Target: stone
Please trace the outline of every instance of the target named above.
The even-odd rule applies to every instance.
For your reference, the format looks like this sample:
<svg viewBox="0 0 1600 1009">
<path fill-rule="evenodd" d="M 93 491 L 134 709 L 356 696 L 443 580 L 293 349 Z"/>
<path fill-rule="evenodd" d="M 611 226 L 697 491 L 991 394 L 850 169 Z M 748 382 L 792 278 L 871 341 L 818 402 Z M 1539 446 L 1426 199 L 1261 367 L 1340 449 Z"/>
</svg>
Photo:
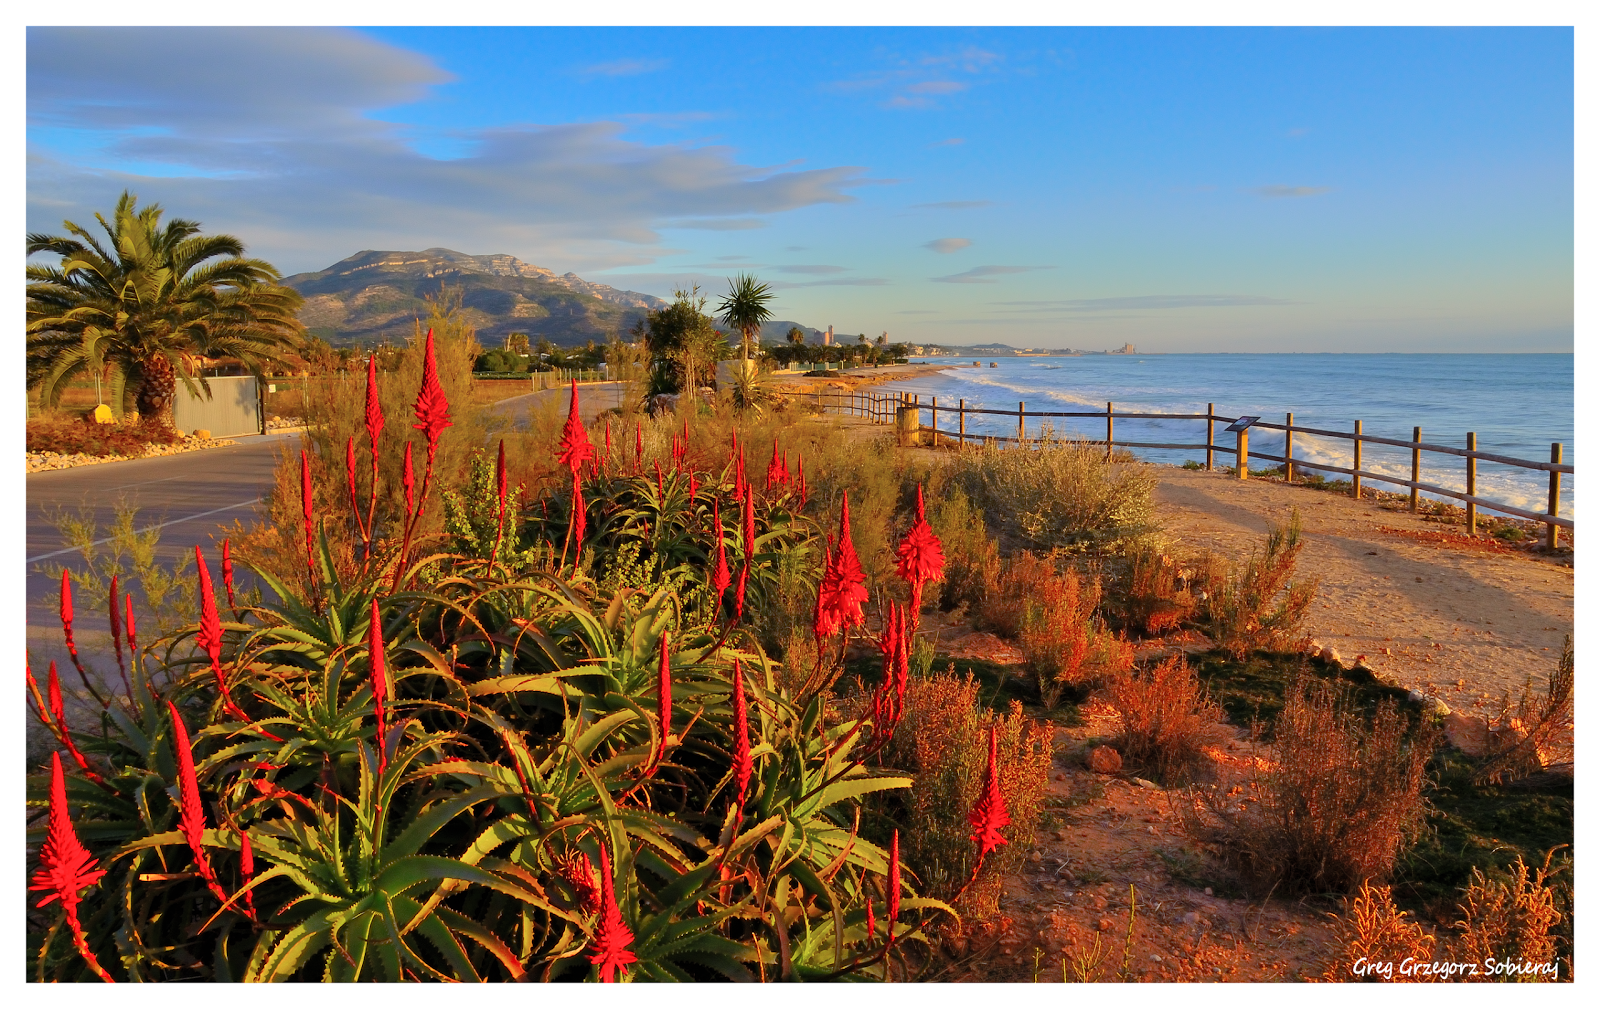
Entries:
<svg viewBox="0 0 1600 1009">
<path fill-rule="evenodd" d="M 1115 926 L 1110 918 L 1101 918 L 1096 924 L 1096 930 L 1103 932 L 1108 932 Z"/>
<path fill-rule="evenodd" d="M 1131 780 L 1137 787 L 1154 790 L 1159 787 L 1154 783 L 1146 779 L 1136 777 Z"/>
<path fill-rule="evenodd" d="M 1331 646 L 1325 646 L 1319 653 L 1319 658 L 1324 662 L 1329 664 L 1342 666 L 1342 658 L 1339 652 Z"/>
<path fill-rule="evenodd" d="M 100 424 L 115 424 L 115 419 L 109 406 L 105 404 L 99 404 L 94 409 L 92 413 L 92 418 L 95 423 Z"/>
<path fill-rule="evenodd" d="M 1093 772 L 1106 775 L 1113 774 L 1121 770 L 1122 760 L 1120 753 L 1115 749 L 1105 744 L 1092 749 L 1088 756 L 1088 767 Z"/>
<path fill-rule="evenodd" d="M 1035 850 L 1030 854 L 1029 859 L 1031 862 L 1036 864 L 1041 863 L 1043 859 L 1043 855 L 1041 851 Z"/>
<path fill-rule="evenodd" d="M 1490 746 L 1490 727 L 1486 718 L 1458 713 L 1447 715 L 1442 722 L 1447 741 L 1469 757 L 1480 758 L 1488 753 Z"/>
<path fill-rule="evenodd" d="M 208 429 L 198 428 L 193 431 L 193 438 L 200 440 L 209 440 L 213 437 L 211 433 Z"/>
</svg>

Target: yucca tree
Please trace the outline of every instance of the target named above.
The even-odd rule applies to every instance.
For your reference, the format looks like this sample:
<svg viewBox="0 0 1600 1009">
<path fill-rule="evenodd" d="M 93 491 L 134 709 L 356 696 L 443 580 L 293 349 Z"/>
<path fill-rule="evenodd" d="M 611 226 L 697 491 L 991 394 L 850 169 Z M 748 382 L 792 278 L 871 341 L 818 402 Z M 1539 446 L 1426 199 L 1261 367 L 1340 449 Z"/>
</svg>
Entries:
<svg viewBox="0 0 1600 1009">
<path fill-rule="evenodd" d="M 133 390 L 140 417 L 168 423 L 179 376 L 192 393 L 199 389 L 184 360 L 195 355 L 235 358 L 257 376 L 300 344 L 305 330 L 295 318 L 303 298 L 278 282 L 281 274 L 264 260 L 244 258 L 244 243 L 231 235 L 201 235 L 199 223 L 176 217 L 162 225 L 163 208 L 154 203 L 138 209 L 136 196 L 124 191 L 109 222 L 97 213 L 107 244 L 71 221 L 62 222 L 71 237 L 29 233 L 26 254 L 45 252 L 61 257 L 57 265 L 27 265 L 27 354 L 29 386 L 39 388 L 42 405 L 54 405 L 65 383 L 79 375 L 108 373 L 111 403 L 122 410 L 127 390 Z"/>
<path fill-rule="evenodd" d="M 758 333 L 763 323 L 772 318 L 772 312 L 768 305 L 776 297 L 768 285 L 757 281 L 754 275 L 740 274 L 730 280 L 730 289 L 717 308 L 723 322 L 739 330 L 742 337 L 742 360 L 748 361 L 752 334 Z"/>
</svg>

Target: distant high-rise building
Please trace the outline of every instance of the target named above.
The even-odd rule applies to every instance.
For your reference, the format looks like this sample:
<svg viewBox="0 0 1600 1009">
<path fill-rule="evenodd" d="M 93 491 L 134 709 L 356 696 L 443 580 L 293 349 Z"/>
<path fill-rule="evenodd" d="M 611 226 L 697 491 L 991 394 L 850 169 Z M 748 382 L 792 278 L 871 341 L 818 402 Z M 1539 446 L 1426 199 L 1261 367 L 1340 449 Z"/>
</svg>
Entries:
<svg viewBox="0 0 1600 1009">
<path fill-rule="evenodd" d="M 826 345 L 832 345 L 833 341 L 833 326 L 831 323 L 824 335 L 823 344 Z"/>
</svg>

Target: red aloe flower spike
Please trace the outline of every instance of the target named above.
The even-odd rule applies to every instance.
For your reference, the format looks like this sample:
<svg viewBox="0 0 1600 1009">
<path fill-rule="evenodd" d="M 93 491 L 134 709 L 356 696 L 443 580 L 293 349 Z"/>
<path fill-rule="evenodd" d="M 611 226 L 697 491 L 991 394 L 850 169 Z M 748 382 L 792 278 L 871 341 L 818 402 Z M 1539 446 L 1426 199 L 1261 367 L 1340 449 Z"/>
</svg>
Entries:
<svg viewBox="0 0 1600 1009">
<path fill-rule="evenodd" d="M 193 855 L 197 871 L 217 898 L 226 904 L 228 899 L 218 882 L 204 846 L 205 814 L 201 802 L 190 740 L 185 726 L 174 704 L 167 700 L 174 731 L 173 744 L 178 763 L 180 791 L 180 827 Z"/>
<path fill-rule="evenodd" d="M 658 494 L 658 504 L 664 502 L 664 491 L 663 472 L 661 466 L 660 461 L 656 460 L 654 465 Z"/>
<path fill-rule="evenodd" d="M 571 523 L 575 551 L 581 552 L 581 546 L 587 522 L 587 514 L 585 501 L 578 476 L 573 474 L 573 501 Z"/>
<path fill-rule="evenodd" d="M 998 831 L 1010 823 L 999 781 L 997 753 L 998 724 L 991 726 L 988 761 L 983 788 L 978 801 L 968 818 L 969 823 L 976 829 L 971 839 L 978 845 L 979 865 L 974 871 L 974 879 L 986 855 L 1001 845 L 1009 842 Z"/>
<path fill-rule="evenodd" d="M 433 332 L 431 328 L 426 333 L 423 377 L 414 409 L 418 422 L 412 425 L 415 429 L 423 431 L 428 440 L 428 463 L 430 468 L 436 454 L 439 439 L 445 427 L 454 426 L 449 416 L 449 406 L 438 377 L 434 348 Z"/>
<path fill-rule="evenodd" d="M 689 503 L 689 507 L 692 513 L 698 490 L 698 477 L 692 470 L 689 476 L 689 487 L 688 491 Z"/>
<path fill-rule="evenodd" d="M 835 590 L 833 586 L 835 568 L 831 537 L 824 541 L 823 576 L 818 588 L 818 600 L 814 615 L 813 631 L 819 645 L 824 640 L 833 636 L 839 630 L 839 623 L 830 599 Z"/>
<path fill-rule="evenodd" d="M 499 443 L 496 472 L 497 476 L 497 498 L 498 502 L 496 539 L 491 554 L 490 563 L 491 567 L 497 558 L 504 530 L 508 493 L 504 442 L 502 438 Z"/>
<path fill-rule="evenodd" d="M 735 589 L 735 607 L 734 622 L 737 623 L 742 620 L 742 616 L 745 603 L 746 590 L 750 567 L 749 562 L 747 558 L 742 565 Z"/>
<path fill-rule="evenodd" d="M 582 422 L 577 384 L 574 379 L 571 388 L 571 398 L 568 417 L 564 426 L 557 459 L 576 475 L 584 464 L 589 461 L 593 454 L 593 447 Z"/>
<path fill-rule="evenodd" d="M 240 830 L 240 869 L 243 887 L 248 887 L 253 880 L 255 870 L 251 843 L 247 831 Z M 243 902 L 247 913 L 253 920 L 256 916 L 256 912 L 253 902 L 253 891 L 245 889 L 243 895 Z"/>
<path fill-rule="evenodd" d="M 121 633 L 121 623 L 118 603 L 119 599 L 118 576 L 114 572 L 109 589 L 109 621 L 119 673 L 124 683 L 126 696 L 131 697 L 131 687 L 124 660 Z M 225 539 L 224 546 L 226 558 L 227 541 Z"/>
<path fill-rule="evenodd" d="M 848 496 L 846 492 L 841 507 L 840 534 L 837 549 L 832 558 L 832 565 L 824 576 L 822 587 L 826 597 L 824 605 L 832 609 L 836 624 L 847 631 L 851 627 L 865 623 L 861 605 L 869 598 L 865 583 L 866 578 L 850 537 Z"/>
<path fill-rule="evenodd" d="M 132 602 L 131 592 L 125 594 L 125 628 L 128 644 L 130 664 L 137 655 L 137 638 L 135 617 Z"/>
<path fill-rule="evenodd" d="M 901 899 L 900 888 L 900 868 L 898 830 L 896 829 L 892 835 L 888 861 L 887 892 L 888 945 L 892 946 L 895 939 L 895 926 L 897 922 Z"/>
<path fill-rule="evenodd" d="M 408 441 L 405 446 L 402 479 L 406 508 L 406 513 L 409 517 L 414 509 L 414 493 L 415 483 L 412 448 Z"/>
<path fill-rule="evenodd" d="M 69 570 L 63 568 L 61 576 L 60 604 L 59 613 L 63 629 L 65 643 L 72 661 L 86 690 L 105 708 L 109 706 L 109 699 L 101 695 L 89 679 L 82 665 L 76 648 L 73 630 L 74 611 Z"/>
<path fill-rule="evenodd" d="M 766 483 L 765 490 L 769 493 L 773 486 L 783 484 L 785 475 L 780 466 L 778 442 L 774 440 L 772 454 L 765 476 Z"/>
<path fill-rule="evenodd" d="M 612 437 L 609 422 L 609 418 L 605 419 L 604 434 L 604 452 L 603 461 L 608 466 L 612 453 Z"/>
<path fill-rule="evenodd" d="M 715 552 L 715 562 L 712 574 L 712 586 L 714 590 L 715 610 L 719 616 L 725 593 L 732 581 L 727 561 L 723 529 L 720 519 L 720 510 L 719 499 L 713 496 L 713 535 L 716 541 Z"/>
<path fill-rule="evenodd" d="M 873 906 L 870 893 L 866 888 L 865 883 L 865 877 L 863 873 L 863 893 L 865 897 L 866 911 L 866 930 L 868 943 L 870 943 L 875 935 L 876 927 Z"/>
<path fill-rule="evenodd" d="M 301 496 L 308 577 L 308 586 L 315 591 L 315 559 L 313 530 L 314 516 L 314 504 L 312 483 L 307 454 L 303 448 L 300 455 Z"/>
<path fill-rule="evenodd" d="M 99 964 L 89 947 L 85 933 L 77 915 L 82 890 L 97 883 L 105 872 L 82 844 L 75 832 L 67 805 L 63 771 L 58 753 L 53 753 L 48 835 L 40 850 L 40 866 L 29 889 L 46 891 L 35 906 L 43 907 L 57 900 L 61 903 L 77 949 L 94 972 L 105 982 L 111 983 L 115 980 Z"/>
<path fill-rule="evenodd" d="M 64 704 L 55 663 L 52 659 L 49 667 L 47 683 L 49 712 L 54 722 L 54 731 L 85 776 L 102 786 L 106 785 L 104 779 L 92 769 L 72 738 L 69 727 L 64 716 Z"/>
<path fill-rule="evenodd" d="M 200 625 L 196 635 L 196 644 L 206 652 L 225 711 L 232 716 L 244 722 L 252 721 L 231 699 L 220 663 L 222 631 L 214 596 L 214 591 L 206 561 L 198 544 L 194 549 L 195 553 L 201 611 Z"/>
<path fill-rule="evenodd" d="M 637 473 L 642 465 L 643 442 L 642 441 L 642 426 L 636 420 L 635 433 L 635 463 L 634 468 Z"/>
<path fill-rule="evenodd" d="M 221 569 L 228 603 L 231 609 L 236 609 L 235 594 L 231 556 L 230 541 L 225 538 L 222 547 L 222 560 Z"/>
<path fill-rule="evenodd" d="M 388 693 L 384 642 L 378 601 L 375 596 L 371 602 L 368 639 L 370 684 L 374 700 L 380 775 L 386 770 L 386 710 L 385 703 Z"/>
<path fill-rule="evenodd" d="M 756 543 L 755 522 L 755 512 L 753 502 L 753 488 L 747 484 L 745 489 L 742 512 L 742 540 L 743 552 L 747 566 L 754 553 Z"/>
<path fill-rule="evenodd" d="M 658 721 L 660 738 L 657 751 L 651 766 L 651 771 L 664 760 L 668 745 L 672 721 L 672 686 L 667 634 L 663 633 L 660 638 L 658 668 Z"/>
<path fill-rule="evenodd" d="M 637 961 L 636 955 L 625 948 L 635 938 L 623 919 L 615 897 L 611 866 L 607 850 L 608 844 L 603 838 L 599 844 L 602 893 L 600 918 L 593 942 L 594 954 L 588 958 L 597 968 L 601 982 L 613 983 L 617 969 Z"/>
<path fill-rule="evenodd" d="M 732 694 L 734 726 L 733 755 L 735 794 L 736 822 L 742 821 L 744 807 L 753 770 L 749 735 L 748 716 L 741 665 L 737 657 L 734 662 Z"/>
<path fill-rule="evenodd" d="M 926 519 L 922 488 L 919 483 L 916 521 L 904 536 L 897 550 L 897 573 L 911 586 L 911 615 L 914 623 L 919 622 L 923 589 L 925 583 L 942 578 L 945 563 L 941 543 Z"/>
</svg>

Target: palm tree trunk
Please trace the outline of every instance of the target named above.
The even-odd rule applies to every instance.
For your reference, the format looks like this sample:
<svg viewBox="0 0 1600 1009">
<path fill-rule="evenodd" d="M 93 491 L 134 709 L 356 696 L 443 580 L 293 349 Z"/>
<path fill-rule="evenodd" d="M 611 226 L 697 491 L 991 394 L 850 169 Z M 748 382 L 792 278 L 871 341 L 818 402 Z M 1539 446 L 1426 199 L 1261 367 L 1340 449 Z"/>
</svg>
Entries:
<svg viewBox="0 0 1600 1009">
<path fill-rule="evenodd" d="M 141 378 L 137 401 L 137 406 L 142 422 L 170 428 L 172 424 L 171 406 L 175 397 L 176 379 L 171 363 L 163 355 L 155 354 L 141 362 Z"/>
</svg>

